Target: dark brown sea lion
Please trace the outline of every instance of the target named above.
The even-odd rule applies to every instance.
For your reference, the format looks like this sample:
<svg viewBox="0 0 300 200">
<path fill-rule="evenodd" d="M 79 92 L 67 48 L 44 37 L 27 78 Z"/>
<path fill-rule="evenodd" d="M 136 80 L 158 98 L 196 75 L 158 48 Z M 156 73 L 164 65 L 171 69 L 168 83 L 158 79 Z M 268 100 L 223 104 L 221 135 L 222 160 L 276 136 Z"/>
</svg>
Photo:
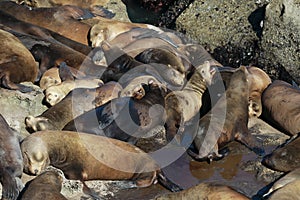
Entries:
<svg viewBox="0 0 300 200">
<path fill-rule="evenodd" d="M 19 83 L 27 81 L 35 82 L 38 74 L 38 67 L 36 63 L 34 58 L 27 48 L 20 42 L 20 40 L 10 33 L 6 31 L 0 30 L 0 41 L 1 45 L 0 50 L 0 77 L 1 83 L 0 81 L 1 86 L 10 89 L 16 89 L 22 92 L 28 92 L 32 90 L 31 88 L 20 84 Z"/>
<path fill-rule="evenodd" d="M 185 190 L 180 192 L 169 194 L 163 195 L 155 198 L 155 200 L 169 200 L 186 199 L 192 200 L 190 199 L 201 200 L 234 200 L 232 199 L 241 200 L 249 200 L 249 198 L 228 186 L 211 183 L 202 183 L 198 185 Z"/>
<path fill-rule="evenodd" d="M 277 147 L 271 154 L 267 155 L 263 158 L 262 163 L 269 168 L 279 171 L 288 172 L 295 169 L 300 167 L 300 157 L 299 153 L 300 149 L 300 139 L 299 134 L 294 136 L 289 140 L 285 143 Z"/>
<path fill-rule="evenodd" d="M 148 137 L 156 134 L 156 128 L 164 126 L 165 118 L 163 106 L 164 104 L 164 98 L 166 94 L 166 90 L 162 85 L 158 85 L 154 82 L 151 82 L 142 86 L 145 93 L 142 99 L 137 99 L 133 97 L 125 97 L 114 99 L 107 103 L 77 117 L 66 125 L 63 130 L 77 131 L 95 134 L 109 137 L 132 143 L 134 144 L 139 137 Z"/>
<path fill-rule="evenodd" d="M 191 156 L 197 160 L 202 160 L 209 159 L 209 161 L 223 157 L 225 155 L 219 154 L 218 150 L 231 141 L 236 140 L 244 144 L 252 150 L 260 154 L 263 153 L 263 149 L 258 144 L 254 137 L 249 133 L 247 125 L 248 125 L 248 83 L 246 74 L 247 72 L 246 67 L 242 66 L 236 70 L 232 76 L 225 94 L 218 101 L 211 111 L 201 118 L 199 122 L 199 126 L 194 139 L 194 144 L 197 150 L 197 154 L 188 149 L 188 151 Z"/>
<path fill-rule="evenodd" d="M 290 84 L 280 80 L 275 80 L 263 93 L 262 98 L 262 102 L 264 110 L 263 115 L 263 119 L 268 122 L 272 125 L 281 130 L 289 135 L 295 135 L 300 132 L 300 89 L 292 86 Z"/>
<path fill-rule="evenodd" d="M 63 196 L 60 192 L 62 188 L 62 185 L 63 179 L 61 175 L 54 171 L 45 171 L 39 175 L 29 182 L 27 182 L 25 187 L 22 192 L 22 194 L 19 199 L 22 200 L 46 200 L 44 199 L 51 200 L 67 200 L 67 198 Z"/>
<path fill-rule="evenodd" d="M 2 185 L 2 199 L 6 199 L 13 200 L 17 199 L 19 192 L 23 186 L 21 179 L 22 174 L 23 170 L 23 160 L 21 151 L 19 143 L 18 137 L 15 132 L 11 129 L 2 115 L 0 113 L 0 152 L 1 150 L 0 159 L 0 181 Z"/>
<path fill-rule="evenodd" d="M 32 8 L 25 6 L 17 4 L 11 1 L 0 1 L 0 10 L 12 15 L 17 19 L 43 27 L 58 33 L 66 37 L 83 44 L 88 45 L 88 34 L 91 27 L 83 22 L 77 20 L 86 17 L 92 17 L 93 15 L 88 11 L 78 7 L 69 5 L 62 6 L 49 8 Z"/>
<path fill-rule="evenodd" d="M 210 66 L 209 62 L 206 62 L 202 65 L 198 66 L 194 73 L 186 84 L 182 90 L 174 91 L 170 92 L 165 98 L 165 106 L 167 117 L 166 126 L 165 124 L 168 140 L 171 140 L 178 132 L 178 131 L 182 132 L 183 130 L 184 123 L 192 119 L 199 111 L 201 107 L 202 103 L 201 101 L 202 95 L 206 89 L 207 85 L 209 85 L 216 70 Z"/>
<path fill-rule="evenodd" d="M 62 170 L 67 179 L 81 180 L 84 185 L 84 191 L 92 195 L 92 193 L 84 183 L 84 181 L 91 180 L 132 180 L 137 187 L 146 187 L 156 182 L 157 179 L 169 189 L 173 191 L 177 191 L 181 189 L 176 185 L 171 183 L 162 173 L 157 163 L 147 154 L 138 148 L 125 142 L 105 137 L 90 134 L 66 131 L 40 131 L 27 136 L 21 143 L 21 148 L 24 158 L 24 172 L 30 174 L 36 175 L 41 173 L 47 166 L 51 165 Z"/>
<path fill-rule="evenodd" d="M 34 131 L 49 130 L 61 130 L 65 125 L 76 117 L 88 111 L 93 108 L 104 104 L 110 100 L 118 97 L 120 92 L 122 88 L 118 83 L 114 82 L 108 82 L 102 86 L 95 89 L 89 89 L 79 88 L 75 89 L 68 94 L 64 99 L 55 105 L 50 108 L 40 115 L 35 117 L 31 116 L 27 116 L 25 119 L 26 128 L 30 130 L 30 132 Z"/>
</svg>

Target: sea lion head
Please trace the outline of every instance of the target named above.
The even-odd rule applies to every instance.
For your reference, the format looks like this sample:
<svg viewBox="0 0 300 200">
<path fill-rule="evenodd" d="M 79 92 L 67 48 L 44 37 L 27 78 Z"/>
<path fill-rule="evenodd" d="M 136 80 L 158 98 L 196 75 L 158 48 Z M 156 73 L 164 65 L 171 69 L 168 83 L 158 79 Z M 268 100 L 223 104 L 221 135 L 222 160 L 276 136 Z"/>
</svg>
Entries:
<svg viewBox="0 0 300 200">
<path fill-rule="evenodd" d="M 55 86 L 52 86 L 45 90 L 45 98 L 46 102 L 47 102 L 52 106 L 53 106 L 62 100 L 65 95 L 64 94 L 58 87 L 54 87 L 58 85 L 53 85 Z"/>
<path fill-rule="evenodd" d="M 50 123 L 48 118 L 42 117 L 34 117 L 30 115 L 25 118 L 25 120 L 26 128 L 30 130 L 32 132 L 40 131 L 45 130 L 56 130 L 56 128 Z"/>
<path fill-rule="evenodd" d="M 91 27 L 90 32 L 89 36 L 91 44 L 93 48 L 96 47 L 100 46 L 102 42 L 102 41 L 106 40 L 108 36 L 107 35 L 107 30 L 108 32 L 107 28 L 102 27 L 100 24 L 97 24 Z"/>
<path fill-rule="evenodd" d="M 40 183 L 47 184 L 53 186 L 55 186 L 58 190 L 59 191 L 61 190 L 63 181 L 63 178 L 58 172 L 54 171 L 44 171 L 44 172 L 38 175 L 34 180 Z"/>
<path fill-rule="evenodd" d="M 41 138 L 37 137 L 28 137 L 30 138 L 25 138 L 21 143 L 21 149 L 23 157 L 24 171 L 25 173 L 33 175 L 37 175 L 41 173 L 50 163 L 50 160 L 47 147 L 45 143 Z"/>
<path fill-rule="evenodd" d="M 215 73 L 216 73 L 216 69 L 215 67 L 211 67 L 210 63 L 209 61 L 205 61 L 204 64 L 201 65 L 197 67 L 196 66 L 196 70 L 200 70 L 200 73 L 205 81 L 207 85 L 211 85 L 212 84 L 212 80 Z"/>
</svg>

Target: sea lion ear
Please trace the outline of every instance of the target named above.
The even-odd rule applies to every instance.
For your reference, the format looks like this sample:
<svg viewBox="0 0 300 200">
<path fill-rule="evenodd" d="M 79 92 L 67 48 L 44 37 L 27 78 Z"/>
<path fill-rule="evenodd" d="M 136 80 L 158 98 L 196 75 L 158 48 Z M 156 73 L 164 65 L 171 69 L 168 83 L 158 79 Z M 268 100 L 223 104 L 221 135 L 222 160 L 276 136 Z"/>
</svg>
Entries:
<svg viewBox="0 0 300 200">
<path fill-rule="evenodd" d="M 59 75 L 62 81 L 66 81 L 69 80 L 74 81 L 74 78 L 71 71 L 70 67 L 68 66 L 67 65 L 65 62 L 61 62 L 59 66 Z"/>
</svg>

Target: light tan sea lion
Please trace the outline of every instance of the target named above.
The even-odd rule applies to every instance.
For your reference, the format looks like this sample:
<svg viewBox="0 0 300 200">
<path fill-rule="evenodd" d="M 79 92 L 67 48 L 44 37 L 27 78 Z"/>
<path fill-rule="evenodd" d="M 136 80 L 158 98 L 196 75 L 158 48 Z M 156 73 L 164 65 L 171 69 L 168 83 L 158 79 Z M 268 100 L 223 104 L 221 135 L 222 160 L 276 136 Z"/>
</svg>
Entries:
<svg viewBox="0 0 300 200">
<path fill-rule="evenodd" d="M 0 81 L 1 79 L 0 85 L 5 88 L 12 89 L 20 90 L 22 92 L 28 92 L 32 90 L 31 88 L 20 84 L 19 83 L 27 81 L 31 82 L 35 82 L 38 74 L 38 67 L 36 63 L 34 58 L 28 49 L 21 43 L 19 39 L 10 33 L 6 31 L 0 30 L 0 44 L 1 42 L 0 51 Z"/>
<path fill-rule="evenodd" d="M 131 180 L 135 183 L 137 187 L 146 187 L 156 182 L 157 179 L 171 190 L 178 191 L 180 187 L 170 183 L 162 173 L 155 160 L 138 148 L 125 142 L 100 136 L 90 134 L 66 131 L 40 131 L 27 136 L 21 143 L 21 147 L 24 158 L 24 172 L 36 175 L 40 174 L 47 166 L 51 165 L 62 170 L 66 178 L 83 181 L 84 187 L 84 191 L 92 196 L 93 194 L 90 189 L 84 184 L 84 181 L 91 180 Z"/>
<path fill-rule="evenodd" d="M 268 199 L 271 200 L 298 200 L 300 195 L 300 180 L 296 180 L 275 191 Z"/>
<path fill-rule="evenodd" d="M 11 200 L 16 200 L 18 196 L 19 192 L 23 186 L 21 179 L 22 174 L 23 170 L 23 163 L 22 165 L 23 160 L 21 151 L 19 143 L 18 137 L 15 132 L 11 129 L 2 115 L 0 113 L 0 153 L 1 151 L 0 158 L 0 181 L 2 185 L 2 199 Z"/>
<path fill-rule="evenodd" d="M 48 109 L 40 115 L 35 117 L 31 116 L 27 116 L 25 119 L 26 128 L 31 132 L 39 131 L 44 130 L 60 130 L 69 122 L 78 116 L 96 107 L 104 104 L 112 99 L 117 98 L 122 88 L 118 83 L 114 82 L 108 82 L 102 86 L 94 89 L 80 88 L 75 89 L 68 94 L 64 99 Z"/>
<path fill-rule="evenodd" d="M 258 154 L 262 154 L 263 150 L 259 145 L 253 136 L 249 133 L 247 125 L 248 125 L 248 82 L 246 73 L 247 73 L 246 67 L 242 66 L 233 73 L 233 74 L 225 94 L 221 97 L 211 111 L 201 118 L 199 122 L 199 126 L 194 139 L 194 144 L 197 150 L 197 154 L 188 149 L 189 154 L 195 159 L 200 161 L 208 159 L 210 161 L 224 157 L 224 155 L 219 153 L 219 148 L 221 148 L 231 141 L 236 140 L 244 144 L 249 148 Z"/>
<path fill-rule="evenodd" d="M 249 200 L 249 198 L 228 186 L 211 183 L 202 183 L 198 185 L 185 190 L 180 192 L 169 194 L 163 195 L 155 198 L 155 200 L 176 200 L 180 199 L 185 200 Z"/>
<path fill-rule="evenodd" d="M 31 199 L 38 200 L 46 200 L 44 199 L 51 200 L 67 200 L 67 198 L 63 196 L 60 192 L 62 188 L 63 177 L 54 171 L 45 171 L 26 184 L 25 188 L 24 189 L 20 198 L 20 200 L 33 200 Z"/>
<path fill-rule="evenodd" d="M 178 91 L 173 91 L 168 94 L 165 98 L 165 106 L 167 117 L 166 126 L 165 124 L 168 140 L 170 140 L 178 133 L 183 131 L 184 123 L 192 119 L 198 113 L 200 109 L 202 104 L 201 99 L 203 94 L 207 87 L 207 83 L 209 85 L 216 70 L 210 66 L 209 62 L 205 62 L 204 64 L 195 69 L 195 71 L 182 90 Z"/>
<path fill-rule="evenodd" d="M 56 67 L 54 67 L 49 69 L 45 72 L 44 72 L 39 82 L 39 85 L 42 90 L 44 90 L 53 85 L 57 85 L 61 83 L 61 78 L 59 76 L 59 69 Z"/>
<path fill-rule="evenodd" d="M 264 109 L 263 115 L 263 119 L 268 122 L 272 125 L 289 135 L 295 135 L 300 132 L 300 89 L 292 86 L 288 83 L 279 80 L 275 80 L 264 92 L 262 96 L 262 102 Z"/>
</svg>

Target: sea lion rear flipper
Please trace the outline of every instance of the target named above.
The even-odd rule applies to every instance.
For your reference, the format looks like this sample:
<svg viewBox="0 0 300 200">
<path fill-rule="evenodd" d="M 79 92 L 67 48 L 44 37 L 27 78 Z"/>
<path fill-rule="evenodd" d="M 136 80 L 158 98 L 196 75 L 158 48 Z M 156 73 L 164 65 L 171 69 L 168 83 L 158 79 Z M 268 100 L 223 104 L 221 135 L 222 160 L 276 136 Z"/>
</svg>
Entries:
<svg viewBox="0 0 300 200">
<path fill-rule="evenodd" d="M 166 177 L 162 171 L 158 172 L 160 173 L 157 173 L 158 179 L 159 182 L 166 188 L 173 192 L 178 192 L 183 190 L 183 188 L 173 182 Z"/>
<path fill-rule="evenodd" d="M 73 75 L 72 74 L 70 67 L 68 66 L 67 65 L 65 62 L 61 62 L 59 66 L 59 75 L 62 81 L 70 80 L 73 81 L 74 79 Z"/>
<path fill-rule="evenodd" d="M 83 185 L 83 193 L 84 193 L 90 196 L 95 200 L 99 200 L 101 199 L 95 191 L 87 186 L 84 181 L 82 181 Z"/>
<path fill-rule="evenodd" d="M 0 173 L 0 181 L 2 185 L 2 199 L 17 199 L 19 192 L 17 184 L 15 177 L 12 176 L 11 172 L 5 169 L 2 169 Z"/>
</svg>

